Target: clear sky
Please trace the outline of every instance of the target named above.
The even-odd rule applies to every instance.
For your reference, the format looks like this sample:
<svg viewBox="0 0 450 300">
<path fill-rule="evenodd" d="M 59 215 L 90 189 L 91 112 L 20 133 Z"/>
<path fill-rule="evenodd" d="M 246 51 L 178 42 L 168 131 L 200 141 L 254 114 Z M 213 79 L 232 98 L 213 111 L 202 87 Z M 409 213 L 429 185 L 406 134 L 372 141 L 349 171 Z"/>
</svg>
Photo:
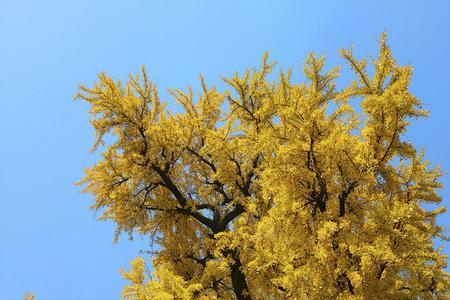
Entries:
<svg viewBox="0 0 450 300">
<path fill-rule="evenodd" d="M 358 56 L 376 55 L 377 41 L 382 31 L 386 30 L 395 55 L 401 63 L 411 63 L 415 69 L 412 89 L 431 112 L 430 118 L 416 122 L 408 134 L 409 140 L 426 149 L 427 158 L 450 171 L 450 117 L 450 102 L 448 89 L 450 85 L 450 1 L 397 0 L 375 1 L 269 1 L 257 0 L 253 1 L 85 0 L 0 0 L 0 221 L 0 300 L 20 299 L 26 290 L 35 292 L 40 300 L 81 300 L 118 299 L 124 282 L 117 271 L 122 267 L 128 268 L 128 262 L 146 248 L 147 243 L 138 237 L 131 243 L 124 236 L 117 245 L 112 243 L 114 228 L 112 223 L 98 221 L 89 207 L 91 200 L 88 195 L 83 195 L 73 183 L 82 177 L 84 167 L 92 165 L 99 156 L 88 154 L 93 140 L 93 132 L 88 122 L 87 105 L 71 100 L 79 83 L 92 84 L 98 72 L 104 71 L 117 78 L 139 71 L 139 66 L 145 63 L 152 79 L 162 91 L 170 87 L 185 88 L 189 85 L 198 85 L 198 74 L 205 74 L 208 84 L 220 84 L 220 75 L 228 75 L 258 65 L 264 51 L 269 51 L 271 57 L 284 67 L 294 67 L 298 72 L 306 54 L 311 51 L 327 55 L 330 66 L 341 62 L 337 49 L 354 46 Z M 445 205 L 450 206 L 450 175 L 443 177 Z M 440 219 L 442 225 L 450 226 L 450 214 Z M 173 107 L 173 100 L 167 97 L 169 107 Z"/>
</svg>

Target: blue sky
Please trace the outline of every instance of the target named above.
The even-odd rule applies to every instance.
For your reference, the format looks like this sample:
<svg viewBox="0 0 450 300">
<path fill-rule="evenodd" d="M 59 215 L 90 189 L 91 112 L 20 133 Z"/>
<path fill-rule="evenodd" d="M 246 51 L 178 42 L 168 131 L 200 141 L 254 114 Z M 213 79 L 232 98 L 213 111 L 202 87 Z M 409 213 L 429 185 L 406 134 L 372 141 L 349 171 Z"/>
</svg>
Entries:
<svg viewBox="0 0 450 300">
<path fill-rule="evenodd" d="M 114 224 L 98 221 L 89 208 L 90 196 L 81 194 L 73 183 L 82 177 L 84 167 L 92 165 L 99 156 L 88 154 L 93 140 L 93 132 L 88 122 L 87 105 L 71 100 L 79 84 L 92 84 L 98 72 L 104 71 L 117 78 L 125 78 L 127 74 L 137 72 L 143 63 L 147 66 L 151 78 L 163 92 L 170 87 L 182 88 L 198 84 L 198 74 L 205 74 L 208 84 L 220 84 L 220 75 L 228 75 L 258 65 L 265 50 L 284 68 L 293 66 L 298 72 L 306 54 L 311 51 L 326 55 L 330 66 L 342 62 L 337 51 L 343 47 L 354 47 L 358 56 L 376 55 L 377 41 L 382 31 L 386 30 L 395 55 L 401 63 L 411 63 L 415 69 L 412 89 L 431 112 L 430 119 L 416 121 L 407 138 L 419 147 L 426 147 L 426 157 L 450 172 L 449 148 L 450 104 L 448 92 L 450 63 L 450 1 L 444 1 L 395 1 L 256 1 L 75 0 L 0 0 L 0 126 L 2 137 L 0 144 L 0 227 L 2 231 L 0 245 L 0 299 L 20 299 L 26 290 L 34 291 L 41 300 L 118 299 L 124 283 L 117 272 L 148 245 L 137 237 L 132 243 L 125 237 L 113 245 Z M 445 205 L 450 206 L 450 175 L 443 177 Z M 442 225 L 450 226 L 450 214 L 440 219 Z M 172 108 L 174 101 L 162 92 Z"/>
</svg>

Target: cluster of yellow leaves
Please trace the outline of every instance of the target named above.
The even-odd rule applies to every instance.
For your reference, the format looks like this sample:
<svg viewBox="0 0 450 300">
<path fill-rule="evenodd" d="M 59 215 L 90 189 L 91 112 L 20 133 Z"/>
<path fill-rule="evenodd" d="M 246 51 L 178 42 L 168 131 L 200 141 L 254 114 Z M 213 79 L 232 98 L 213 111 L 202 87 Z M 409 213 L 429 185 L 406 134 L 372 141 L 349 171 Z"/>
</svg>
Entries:
<svg viewBox="0 0 450 300">
<path fill-rule="evenodd" d="M 27 293 L 25 294 L 23 299 L 26 300 L 33 300 L 35 299 L 35 295 L 30 293 Z"/>
<path fill-rule="evenodd" d="M 122 273 L 131 283 L 123 291 L 124 299 L 447 299 L 450 291 L 449 275 L 444 271 L 448 258 L 433 246 L 433 238 L 444 238 L 443 229 L 436 224 L 436 217 L 446 211 L 441 206 L 431 211 L 424 208 L 423 203 L 438 204 L 441 172 L 424 159 L 424 154 L 402 138 L 412 119 L 427 115 L 420 102 L 409 90 L 412 68 L 396 64 L 383 34 L 378 57 L 372 61 L 373 75 L 368 74 L 366 61 L 356 59 L 350 51 L 341 51 L 357 79 L 344 89 L 337 90 L 335 80 L 339 75 L 338 67 L 324 72 L 325 59 L 312 54 L 307 57 L 304 67 L 305 83 L 292 83 L 291 71 L 281 72 L 278 80 L 268 80 L 274 66 L 264 57 L 261 69 L 223 79 L 230 89 L 222 93 L 208 87 L 201 77 L 201 92 L 196 101 L 192 88 L 186 92 L 175 90 L 170 92 L 184 110 L 179 114 L 171 114 L 160 101 L 156 87 L 148 80 L 144 69 L 141 76 L 130 77 L 125 85 L 103 74 L 93 88 L 82 87 L 78 97 L 91 103 L 92 123 L 98 135 L 94 149 L 103 144 L 105 135 L 112 134 L 113 140 L 103 149 L 103 159 L 87 170 L 81 185 L 95 197 L 94 209 L 103 211 L 102 218 L 115 220 L 118 232 L 137 232 L 151 236 L 158 247 L 154 258 L 155 278 L 146 278 L 142 258 L 133 261 L 131 271 Z M 360 102 L 360 113 L 354 108 Z"/>
<path fill-rule="evenodd" d="M 131 262 L 132 268 L 129 272 L 122 271 L 122 276 L 131 282 L 131 284 L 125 287 L 122 295 L 122 299 L 151 300 L 170 300 L 174 299 L 187 300 L 193 299 L 195 294 L 203 287 L 199 284 L 189 284 L 180 276 L 173 273 L 167 269 L 162 267 L 157 270 L 153 275 L 158 279 L 144 282 L 145 278 L 145 263 L 142 258 L 137 258 Z"/>
</svg>

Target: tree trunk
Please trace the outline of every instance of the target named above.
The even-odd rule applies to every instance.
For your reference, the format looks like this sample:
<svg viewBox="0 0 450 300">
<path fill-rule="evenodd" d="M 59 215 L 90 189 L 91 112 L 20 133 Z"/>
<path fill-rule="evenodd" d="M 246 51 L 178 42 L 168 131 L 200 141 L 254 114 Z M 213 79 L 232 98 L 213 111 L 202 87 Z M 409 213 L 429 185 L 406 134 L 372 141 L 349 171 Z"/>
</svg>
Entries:
<svg viewBox="0 0 450 300">
<path fill-rule="evenodd" d="M 237 250 L 232 250 L 231 257 L 234 261 L 232 265 L 230 265 L 231 273 L 231 277 L 233 290 L 238 300 L 250 300 L 252 299 L 249 292 L 248 286 L 246 280 L 245 275 L 241 269 L 242 265 Z"/>
</svg>

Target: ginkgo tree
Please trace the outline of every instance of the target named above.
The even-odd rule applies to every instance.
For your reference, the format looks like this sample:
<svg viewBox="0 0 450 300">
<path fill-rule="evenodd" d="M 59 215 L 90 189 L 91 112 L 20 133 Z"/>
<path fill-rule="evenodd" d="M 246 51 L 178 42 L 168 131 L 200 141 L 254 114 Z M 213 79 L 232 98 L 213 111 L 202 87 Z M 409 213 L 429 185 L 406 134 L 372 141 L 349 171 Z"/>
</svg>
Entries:
<svg viewBox="0 0 450 300">
<path fill-rule="evenodd" d="M 280 71 L 278 78 L 269 76 L 275 66 L 264 57 L 261 68 L 223 79 L 229 88 L 222 92 L 200 80 L 202 90 L 197 97 L 193 91 L 172 90 L 171 95 L 182 107 L 182 112 L 172 113 L 159 98 L 157 87 L 149 80 L 145 71 L 122 83 L 102 73 L 93 87 L 82 86 L 76 97 L 89 102 L 96 139 L 93 150 L 101 151 L 102 157 L 95 165 L 87 169 L 81 184 L 95 199 L 92 209 L 102 211 L 102 219 L 113 220 L 117 225 L 117 233 L 140 234 L 151 237 L 156 245 L 153 257 L 154 272 L 151 276 L 142 257 L 132 261 L 132 269 L 121 274 L 131 282 L 123 290 L 122 299 L 449 299 L 450 286 L 446 255 L 432 243 L 435 238 L 445 239 L 443 228 L 436 224 L 436 217 L 446 211 L 444 207 L 424 208 L 442 202 L 439 193 L 441 171 L 425 160 L 423 150 L 417 150 L 404 136 L 411 121 L 427 115 L 420 102 L 409 90 L 412 67 L 396 64 L 383 34 L 379 46 L 379 56 L 369 62 L 355 58 L 351 51 L 344 50 L 340 53 L 354 72 L 355 79 L 346 87 L 338 89 L 335 84 L 340 68 L 325 70 L 325 58 L 310 54 L 303 65 L 304 82 L 293 82 L 290 71 Z"/>
</svg>

